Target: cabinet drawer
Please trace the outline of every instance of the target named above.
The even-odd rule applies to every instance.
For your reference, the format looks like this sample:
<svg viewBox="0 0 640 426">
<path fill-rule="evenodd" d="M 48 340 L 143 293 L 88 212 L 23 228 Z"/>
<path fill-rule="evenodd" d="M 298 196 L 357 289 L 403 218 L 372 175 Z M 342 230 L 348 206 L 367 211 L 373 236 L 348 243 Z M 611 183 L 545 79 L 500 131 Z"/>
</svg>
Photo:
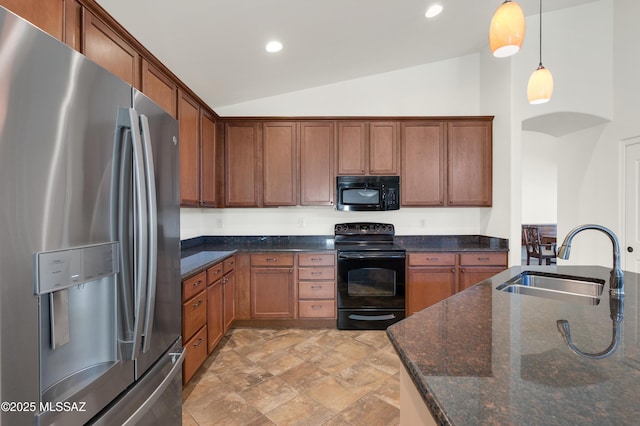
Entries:
<svg viewBox="0 0 640 426">
<path fill-rule="evenodd" d="M 454 253 L 423 252 L 419 253 L 408 253 L 408 266 L 455 266 L 456 262 L 456 254 Z"/>
<path fill-rule="evenodd" d="M 287 253 L 271 253 L 269 254 L 252 254 L 250 258 L 251 266 L 293 266 L 294 262 L 294 258 L 293 254 Z"/>
<path fill-rule="evenodd" d="M 189 299 L 206 288 L 206 271 L 203 271 L 195 276 L 186 280 L 182 284 L 182 300 L 185 301 Z"/>
<path fill-rule="evenodd" d="M 484 265 L 507 266 L 507 254 L 502 252 L 477 252 L 473 253 L 462 253 L 460 256 L 460 266 L 475 265 L 480 266 Z"/>
<path fill-rule="evenodd" d="M 298 268 L 298 274 L 299 280 L 331 280 L 335 279 L 335 268 Z"/>
<path fill-rule="evenodd" d="M 335 299 L 335 281 L 319 281 L 317 282 L 299 282 L 298 287 L 298 297 L 301 299 Z"/>
<path fill-rule="evenodd" d="M 314 254 L 306 253 L 304 254 L 299 254 L 298 258 L 299 262 L 299 266 L 335 266 L 335 255 L 327 253 L 321 254 Z"/>
<path fill-rule="evenodd" d="M 226 274 L 235 268 L 235 256 L 231 256 L 233 257 L 228 258 L 223 261 L 223 273 Z"/>
<path fill-rule="evenodd" d="M 207 327 L 205 326 L 189 340 L 185 344 L 185 357 L 183 365 L 183 384 L 186 384 L 191 378 L 206 359 L 207 357 Z"/>
<path fill-rule="evenodd" d="M 335 300 L 319 300 L 317 301 L 299 301 L 299 318 L 335 318 Z"/>
<path fill-rule="evenodd" d="M 183 330 L 183 335 L 185 340 L 190 338 L 199 328 L 206 324 L 207 312 L 207 298 L 206 291 L 203 291 L 183 304 L 182 310 Z"/>
<path fill-rule="evenodd" d="M 223 276 L 223 266 L 222 262 L 220 262 L 211 267 L 206 271 L 207 273 L 207 285 L 211 285 L 212 284 L 218 280 Z"/>
</svg>

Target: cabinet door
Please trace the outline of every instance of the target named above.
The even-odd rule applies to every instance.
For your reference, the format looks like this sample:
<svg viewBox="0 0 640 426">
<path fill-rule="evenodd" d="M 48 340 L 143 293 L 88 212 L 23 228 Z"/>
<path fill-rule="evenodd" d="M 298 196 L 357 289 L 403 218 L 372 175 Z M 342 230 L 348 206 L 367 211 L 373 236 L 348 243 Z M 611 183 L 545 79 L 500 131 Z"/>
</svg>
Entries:
<svg viewBox="0 0 640 426">
<path fill-rule="evenodd" d="M 64 0 L 51 0 L 47 1 L 37 0 L 0 0 L 0 5 L 28 21 L 59 40 L 63 41 L 64 7 Z"/>
<path fill-rule="evenodd" d="M 398 122 L 369 122 L 369 160 L 368 173 L 372 175 L 398 175 L 398 158 L 399 154 L 398 131 Z"/>
<path fill-rule="evenodd" d="M 83 34 L 82 53 L 128 83 L 139 89 L 139 56 L 136 50 L 131 46 L 114 31 L 86 9 L 83 10 Z"/>
<path fill-rule="evenodd" d="M 252 319 L 284 318 L 294 318 L 294 291 L 293 270 L 290 268 L 251 268 L 251 315 Z"/>
<path fill-rule="evenodd" d="M 435 267 L 431 268 L 408 268 L 407 297 L 407 315 L 410 315 L 441 301 L 454 294 L 456 289 L 456 280 L 455 267 L 446 267 L 442 268 Z"/>
<path fill-rule="evenodd" d="M 142 59 L 141 87 L 141 91 L 159 105 L 173 117 L 177 119 L 177 102 L 178 92 L 176 83 L 173 81 L 160 70 L 146 60 Z"/>
<path fill-rule="evenodd" d="M 268 122 L 263 124 L 263 198 L 263 206 L 291 206 L 297 204 L 297 185 L 298 181 L 297 164 L 297 126 L 295 122 Z"/>
<path fill-rule="evenodd" d="M 445 153 L 444 123 L 438 122 L 414 122 L 410 123 L 403 123 L 401 127 L 401 206 L 439 206 L 444 205 Z"/>
<path fill-rule="evenodd" d="M 259 128 L 258 123 L 253 122 L 225 123 L 225 178 L 225 207 L 254 207 L 259 206 L 260 194 L 259 189 L 261 185 L 259 160 L 261 156 Z"/>
<path fill-rule="evenodd" d="M 459 268 L 458 292 L 464 290 L 506 269 L 505 267 L 499 266 L 464 266 Z"/>
<path fill-rule="evenodd" d="M 216 123 L 215 118 L 203 109 L 201 109 L 200 123 L 201 133 L 201 161 L 200 198 L 200 205 L 204 206 L 217 207 L 218 193 L 218 179 L 217 154 Z"/>
<path fill-rule="evenodd" d="M 199 105 L 185 93 L 181 91 L 179 99 L 180 154 L 180 177 L 181 205 L 188 206 L 197 206 L 199 202 L 199 177 L 200 173 L 199 156 Z"/>
<path fill-rule="evenodd" d="M 366 174 L 367 168 L 366 159 L 367 157 L 366 122 L 338 122 L 338 175 L 362 175 Z"/>
<path fill-rule="evenodd" d="M 224 325 L 223 312 L 224 308 L 223 301 L 223 287 L 222 280 L 219 280 L 207 288 L 207 317 L 208 339 L 208 353 L 211 353 L 222 338 L 224 334 Z"/>
<path fill-rule="evenodd" d="M 226 333 L 230 328 L 235 320 L 235 299 L 236 301 L 235 292 L 235 272 L 230 272 L 224 277 L 223 282 L 223 292 L 224 314 L 224 333 Z"/>
<path fill-rule="evenodd" d="M 448 205 L 457 206 L 492 206 L 492 126 L 490 122 L 472 121 L 470 122 L 448 122 L 447 137 L 447 193 Z"/>
<path fill-rule="evenodd" d="M 300 205 L 333 205 L 335 188 L 334 155 L 334 122 L 301 122 L 300 127 Z"/>
</svg>

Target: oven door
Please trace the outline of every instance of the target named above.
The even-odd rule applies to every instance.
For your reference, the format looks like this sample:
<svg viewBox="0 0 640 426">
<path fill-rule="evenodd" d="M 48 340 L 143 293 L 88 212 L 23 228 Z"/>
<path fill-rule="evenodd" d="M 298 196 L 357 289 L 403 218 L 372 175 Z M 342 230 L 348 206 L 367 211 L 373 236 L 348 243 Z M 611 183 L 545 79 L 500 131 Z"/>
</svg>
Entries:
<svg viewBox="0 0 640 426">
<path fill-rule="evenodd" d="M 365 251 L 338 251 L 338 308 L 357 309 L 405 309 L 405 252 Z"/>
</svg>

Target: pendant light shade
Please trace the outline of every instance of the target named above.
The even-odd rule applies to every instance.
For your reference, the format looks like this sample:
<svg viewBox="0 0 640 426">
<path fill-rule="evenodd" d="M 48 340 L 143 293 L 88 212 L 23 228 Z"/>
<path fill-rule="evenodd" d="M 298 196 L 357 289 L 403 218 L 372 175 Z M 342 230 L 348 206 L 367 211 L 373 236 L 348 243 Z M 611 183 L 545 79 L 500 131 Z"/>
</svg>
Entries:
<svg viewBox="0 0 640 426">
<path fill-rule="evenodd" d="M 503 4 L 496 10 L 491 21 L 489 36 L 489 42 L 491 50 L 494 56 L 499 57 L 508 57 L 518 52 L 524 40 L 525 32 L 525 19 L 524 14 L 519 4 L 510 0 L 505 0 Z"/>
<path fill-rule="evenodd" d="M 549 101 L 553 92 L 553 78 L 551 72 L 543 66 L 541 64 L 532 74 L 528 82 L 527 91 L 528 100 L 530 104 L 541 104 Z"/>
<path fill-rule="evenodd" d="M 540 0 L 540 12 L 539 23 L 540 27 L 539 40 L 539 67 L 534 71 L 529 80 L 527 88 L 527 96 L 530 104 L 541 104 L 549 101 L 553 92 L 553 78 L 550 71 L 542 65 L 542 0 Z"/>
</svg>

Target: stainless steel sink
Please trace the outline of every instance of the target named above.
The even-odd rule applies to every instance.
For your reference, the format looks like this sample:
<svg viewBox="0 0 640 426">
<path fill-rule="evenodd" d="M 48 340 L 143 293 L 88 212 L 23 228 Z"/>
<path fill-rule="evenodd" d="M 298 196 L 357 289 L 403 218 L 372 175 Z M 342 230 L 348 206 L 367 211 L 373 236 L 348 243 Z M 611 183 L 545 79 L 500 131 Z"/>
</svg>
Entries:
<svg viewBox="0 0 640 426">
<path fill-rule="evenodd" d="M 535 271 L 525 271 L 495 288 L 498 290 L 514 293 L 541 297 L 556 300 L 591 305 L 598 305 L 603 291 L 605 281 L 601 279 L 548 273 Z"/>
</svg>

